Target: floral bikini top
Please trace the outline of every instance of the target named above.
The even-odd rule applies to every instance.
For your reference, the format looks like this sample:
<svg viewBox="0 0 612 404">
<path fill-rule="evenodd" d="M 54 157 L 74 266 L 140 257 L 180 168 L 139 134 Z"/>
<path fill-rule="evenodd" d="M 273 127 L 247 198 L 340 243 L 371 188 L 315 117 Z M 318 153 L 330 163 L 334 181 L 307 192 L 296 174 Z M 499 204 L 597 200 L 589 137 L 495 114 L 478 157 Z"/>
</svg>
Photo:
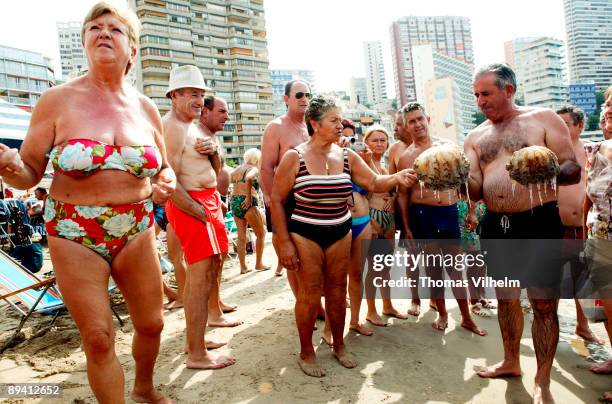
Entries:
<svg viewBox="0 0 612 404">
<path fill-rule="evenodd" d="M 75 178 L 83 178 L 102 170 L 119 170 L 131 173 L 139 178 L 153 177 L 159 172 L 162 162 L 161 156 L 156 146 L 125 146 L 111 145 L 95 140 L 77 138 L 79 139 L 71 139 L 53 147 L 49 154 L 50 159 L 55 170 L 60 173 Z"/>
</svg>

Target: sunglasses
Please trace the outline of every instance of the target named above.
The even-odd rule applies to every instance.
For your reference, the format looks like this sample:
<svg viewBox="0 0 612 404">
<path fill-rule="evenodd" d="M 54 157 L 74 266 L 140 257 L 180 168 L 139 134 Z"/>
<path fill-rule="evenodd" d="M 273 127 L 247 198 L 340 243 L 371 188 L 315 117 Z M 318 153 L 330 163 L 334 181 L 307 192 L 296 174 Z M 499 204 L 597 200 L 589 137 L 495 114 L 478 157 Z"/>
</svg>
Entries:
<svg viewBox="0 0 612 404">
<path fill-rule="evenodd" d="M 304 96 L 309 99 L 312 97 L 311 93 L 307 92 L 298 92 L 295 94 L 295 98 L 298 99 L 300 99 L 304 97 Z"/>
</svg>

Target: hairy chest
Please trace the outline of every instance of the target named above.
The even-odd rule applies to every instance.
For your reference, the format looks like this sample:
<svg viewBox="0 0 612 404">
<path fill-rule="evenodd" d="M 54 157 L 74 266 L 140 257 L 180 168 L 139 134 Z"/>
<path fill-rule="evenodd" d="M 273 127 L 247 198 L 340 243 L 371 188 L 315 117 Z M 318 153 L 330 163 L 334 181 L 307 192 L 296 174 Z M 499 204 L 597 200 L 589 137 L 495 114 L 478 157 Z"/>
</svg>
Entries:
<svg viewBox="0 0 612 404">
<path fill-rule="evenodd" d="M 478 141 L 476 146 L 479 156 L 480 162 L 487 164 L 496 159 L 500 153 L 503 155 L 510 155 L 518 150 L 532 145 L 543 144 L 544 134 L 543 129 L 529 123 L 515 122 L 509 124 L 492 126 L 482 135 Z"/>
</svg>

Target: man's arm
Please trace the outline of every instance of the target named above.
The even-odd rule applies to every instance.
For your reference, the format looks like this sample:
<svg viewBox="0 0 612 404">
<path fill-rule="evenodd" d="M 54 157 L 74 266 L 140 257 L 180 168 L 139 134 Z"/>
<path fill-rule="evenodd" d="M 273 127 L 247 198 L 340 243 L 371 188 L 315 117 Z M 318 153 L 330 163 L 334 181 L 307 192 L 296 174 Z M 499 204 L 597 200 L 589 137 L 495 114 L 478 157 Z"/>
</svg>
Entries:
<svg viewBox="0 0 612 404">
<path fill-rule="evenodd" d="M 538 117 L 545 127 L 545 140 L 546 146 L 556 154 L 560 165 L 560 173 L 557 178 L 558 185 L 570 185 L 577 184 L 581 178 L 581 166 L 576 162 L 576 157 L 571 144 L 571 140 L 568 128 L 560 117 L 551 110 L 544 110 L 538 114 Z"/>
<path fill-rule="evenodd" d="M 270 203 L 275 172 L 275 168 L 279 163 L 280 146 L 278 132 L 280 126 L 276 123 L 272 122 L 267 125 L 262 138 L 261 172 L 261 185 L 266 204 Z"/>
<path fill-rule="evenodd" d="M 464 144 L 464 151 L 470 163 L 468 185 L 469 196 L 472 201 L 477 201 L 482 199 L 482 195 L 483 175 L 480 167 L 479 158 L 474 146 L 475 140 L 477 136 L 476 132 L 471 132 L 466 138 Z"/>
<path fill-rule="evenodd" d="M 164 137 L 168 162 L 178 177 L 180 176 L 181 168 L 181 159 L 183 152 L 186 135 L 181 127 L 171 122 L 164 121 Z M 202 205 L 193 200 L 180 183 L 177 180 L 176 189 L 170 199 L 179 209 L 199 220 L 206 221 L 206 213 Z"/>
<path fill-rule="evenodd" d="M 391 146 L 389 150 L 389 174 L 394 174 L 399 170 L 395 163 L 396 158 L 395 155 L 396 154 L 399 147 L 398 141 L 391 145 Z M 409 167 L 404 167 L 407 168 Z"/>
<path fill-rule="evenodd" d="M 404 236 L 407 239 L 413 239 L 409 224 L 409 208 L 411 200 L 412 187 L 406 187 L 402 185 L 398 185 L 397 201 L 396 205 L 401 219 L 401 224 Z M 399 160 L 398 166 L 398 170 L 411 167 L 413 160 L 410 153 L 410 146 L 402 155 Z"/>
</svg>

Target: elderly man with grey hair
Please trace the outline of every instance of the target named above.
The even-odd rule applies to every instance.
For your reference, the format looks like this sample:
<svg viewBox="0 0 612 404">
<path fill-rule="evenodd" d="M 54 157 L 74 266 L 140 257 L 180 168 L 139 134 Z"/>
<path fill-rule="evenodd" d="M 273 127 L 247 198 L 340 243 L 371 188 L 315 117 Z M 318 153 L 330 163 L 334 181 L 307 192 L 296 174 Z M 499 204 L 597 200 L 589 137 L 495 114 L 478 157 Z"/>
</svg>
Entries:
<svg viewBox="0 0 612 404">
<path fill-rule="evenodd" d="M 475 76 L 473 85 L 477 104 L 487 119 L 467 136 L 464 145 L 466 154 L 470 161 L 469 186 L 470 197 L 475 200 L 483 199 L 487 206 L 487 214 L 482 224 L 482 239 L 531 239 L 520 244 L 528 249 L 517 257 L 504 256 L 504 249 L 510 244 L 504 244 L 495 251 L 488 251 L 488 273 L 496 279 L 508 278 L 518 280 L 524 285 L 552 285 L 549 273 L 544 273 L 520 260 L 530 253 L 537 258 L 537 251 L 533 251 L 534 239 L 553 239 L 562 237 L 563 231 L 555 190 L 546 183 L 541 205 L 533 207 L 527 186 L 513 185 L 506 166 L 515 152 L 523 148 L 536 145 L 546 147 L 556 154 L 561 169 L 556 182 L 561 186 L 575 184 L 580 181 L 581 169 L 577 162 L 571 145 L 569 131 L 561 118 L 550 109 L 517 106 L 514 101 L 516 86 L 515 74 L 510 67 L 504 64 L 492 64 L 478 71 Z M 550 390 L 550 374 L 559 335 L 559 324 L 557 314 L 558 300 L 536 296 L 536 289 L 527 289 L 534 313 L 532 333 L 537 363 L 533 401 L 537 403 L 553 402 Z M 523 329 L 523 316 L 520 304 L 520 288 L 496 288 L 499 304 L 498 316 L 504 347 L 504 360 L 500 363 L 478 371 L 479 376 L 487 378 L 520 376 L 520 341 Z M 505 273 L 507 261 L 513 261 L 511 272 Z"/>
</svg>

